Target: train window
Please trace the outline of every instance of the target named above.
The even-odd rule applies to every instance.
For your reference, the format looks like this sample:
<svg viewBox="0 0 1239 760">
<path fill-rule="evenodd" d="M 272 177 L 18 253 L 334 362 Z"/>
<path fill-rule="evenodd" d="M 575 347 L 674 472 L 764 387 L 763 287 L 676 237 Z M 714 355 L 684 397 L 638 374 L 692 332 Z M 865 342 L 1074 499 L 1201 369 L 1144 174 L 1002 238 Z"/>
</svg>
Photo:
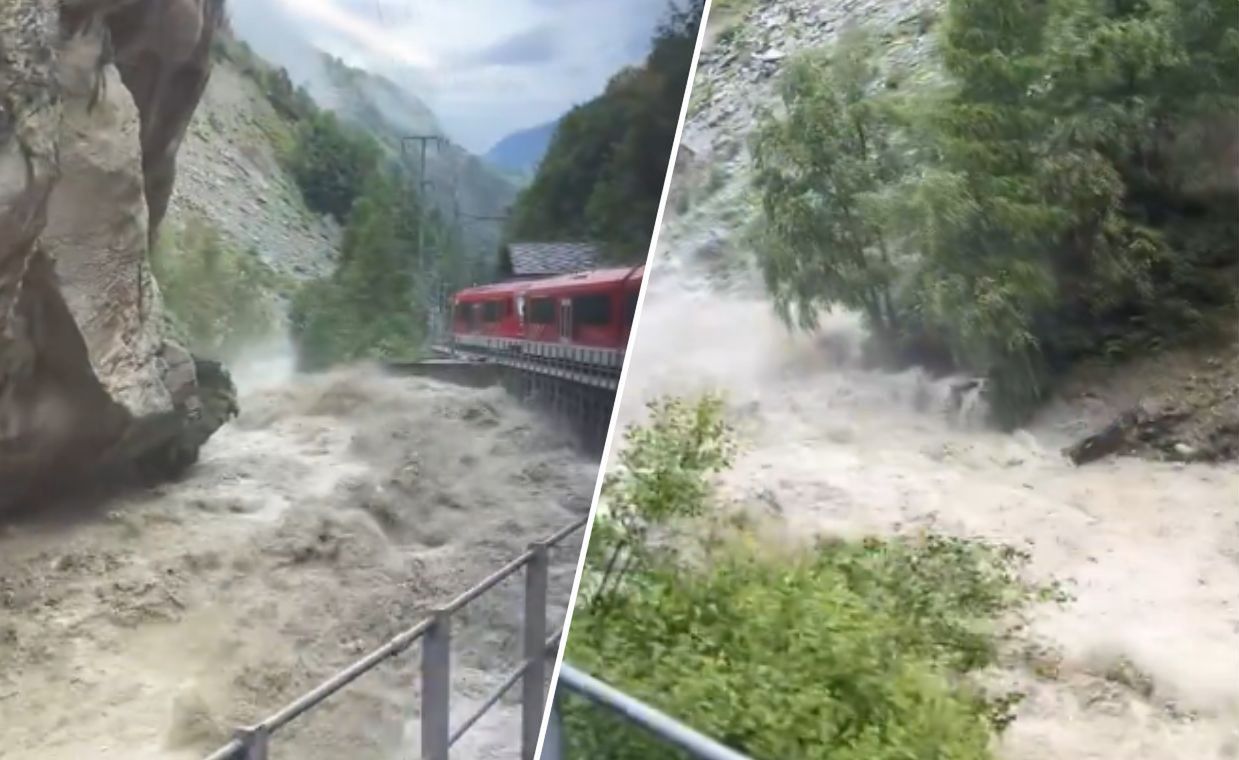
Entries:
<svg viewBox="0 0 1239 760">
<path fill-rule="evenodd" d="M 503 303 L 498 301 L 487 301 L 483 303 L 483 309 L 482 318 L 484 322 L 491 323 L 499 321 L 502 315 Z"/>
<path fill-rule="evenodd" d="M 554 324 L 556 320 L 556 308 L 553 300 L 549 298 L 530 298 L 526 304 L 526 312 L 528 322 L 534 324 Z"/>
<path fill-rule="evenodd" d="M 578 325 L 601 326 L 611 324 L 611 304 L 610 297 L 606 295 L 589 295 L 577 297 L 572 299 L 573 316 Z"/>
<path fill-rule="evenodd" d="M 461 303 L 456 305 L 456 320 L 467 328 L 472 328 L 476 326 L 477 321 L 476 317 L 477 315 L 476 304 L 470 303 Z"/>
<path fill-rule="evenodd" d="M 632 292 L 625 295 L 624 306 L 624 324 L 630 328 L 634 324 L 637 307 L 639 292 Z"/>
</svg>

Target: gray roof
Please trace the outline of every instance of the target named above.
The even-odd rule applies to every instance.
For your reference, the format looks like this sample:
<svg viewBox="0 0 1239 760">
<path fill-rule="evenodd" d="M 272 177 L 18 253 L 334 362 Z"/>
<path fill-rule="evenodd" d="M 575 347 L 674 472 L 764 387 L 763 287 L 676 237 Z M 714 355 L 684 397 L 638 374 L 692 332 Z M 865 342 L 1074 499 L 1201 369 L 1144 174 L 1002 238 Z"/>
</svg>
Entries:
<svg viewBox="0 0 1239 760">
<path fill-rule="evenodd" d="M 600 260 L 600 250 L 595 244 L 576 242 L 534 242 L 532 243 L 510 243 L 507 248 L 512 276 L 553 275 L 574 273 L 595 268 Z"/>
</svg>

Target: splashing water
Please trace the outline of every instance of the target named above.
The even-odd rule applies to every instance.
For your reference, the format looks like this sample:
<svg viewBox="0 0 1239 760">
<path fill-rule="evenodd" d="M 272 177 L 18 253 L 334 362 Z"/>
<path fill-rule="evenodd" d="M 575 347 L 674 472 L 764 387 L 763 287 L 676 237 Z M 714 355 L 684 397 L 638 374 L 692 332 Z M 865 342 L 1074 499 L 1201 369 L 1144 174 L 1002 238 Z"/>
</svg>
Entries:
<svg viewBox="0 0 1239 760">
<path fill-rule="evenodd" d="M 292 376 L 284 353 L 234 365 L 243 412 L 205 445 L 201 461 L 183 481 L 101 504 L 80 514 L 0 526 L 0 756 L 17 760 L 105 759 L 186 760 L 203 756 L 227 739 L 233 726 L 253 723 L 427 614 L 428 609 L 465 589 L 587 510 L 598 464 L 576 450 L 571 439 L 496 388 L 477 390 L 356 368 L 310 377 Z M 408 757 L 406 728 L 418 715 L 416 648 L 364 677 L 276 737 L 275 758 Z M 454 715 L 459 719 L 519 662 L 523 589 L 518 576 L 485 594 L 454 620 Z M 461 756 L 505 759 L 519 734 L 519 707 L 505 700 L 460 740 Z M 552 553 L 550 620 L 563 615 L 579 550 L 579 539 Z"/>
<path fill-rule="evenodd" d="M 1025 430 L 1004 434 L 985 428 L 985 385 L 970 378 L 932 378 L 917 370 L 888 374 L 866 370 L 858 363 L 864 331 L 854 314 L 829 314 L 816 334 L 789 335 L 755 288 L 714 289 L 689 261 L 665 259 L 654 264 L 618 415 L 622 425 L 642 418 L 646 401 L 660 395 L 723 390 L 743 444 L 741 457 L 720 482 L 722 499 L 740 508 L 776 516 L 789 542 L 824 535 L 890 534 L 928 529 L 1013 543 L 1032 552 L 1032 574 L 1065 581 L 1076 600 L 1063 608 L 1039 607 L 1027 640 L 1031 653 L 1015 653 L 997 678 L 1027 693 L 1018 718 L 1000 742 L 1000 755 L 1008 760 L 1232 760 L 1239 757 L 1239 469 L 1232 465 L 1179 465 L 1118 458 L 1075 469 L 1058 453 L 1078 432 L 1077 420 L 1035 419 Z"/>
<path fill-rule="evenodd" d="M 225 361 L 240 396 L 246 396 L 290 384 L 293 380 L 296 370 L 296 350 L 288 333 L 284 333 L 247 347 Z"/>
</svg>

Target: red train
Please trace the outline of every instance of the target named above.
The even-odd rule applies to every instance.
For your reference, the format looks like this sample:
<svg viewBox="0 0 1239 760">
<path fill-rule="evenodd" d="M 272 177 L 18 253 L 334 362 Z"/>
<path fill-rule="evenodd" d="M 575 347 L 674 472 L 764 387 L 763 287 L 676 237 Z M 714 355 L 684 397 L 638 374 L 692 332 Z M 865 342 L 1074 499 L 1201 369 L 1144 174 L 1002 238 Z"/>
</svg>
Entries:
<svg viewBox="0 0 1239 760">
<path fill-rule="evenodd" d="M 453 296 L 451 335 L 454 349 L 468 353 L 496 355 L 525 363 L 544 364 L 618 375 L 634 319 L 644 267 L 596 270 L 538 280 L 501 283 L 464 289 Z"/>
</svg>

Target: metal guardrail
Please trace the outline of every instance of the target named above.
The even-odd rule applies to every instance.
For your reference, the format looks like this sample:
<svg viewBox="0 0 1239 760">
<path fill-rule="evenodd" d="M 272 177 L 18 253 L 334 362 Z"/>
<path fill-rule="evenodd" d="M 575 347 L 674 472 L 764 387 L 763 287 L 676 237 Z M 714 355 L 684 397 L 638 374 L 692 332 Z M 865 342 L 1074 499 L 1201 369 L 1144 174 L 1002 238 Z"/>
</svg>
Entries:
<svg viewBox="0 0 1239 760">
<path fill-rule="evenodd" d="M 583 697 L 600 706 L 609 710 L 666 742 L 701 760 L 747 760 L 751 759 L 686 726 L 663 713 L 585 673 L 576 669 L 564 662 L 560 667 L 558 685 Z M 561 760 L 562 748 L 544 747 L 543 760 Z M 548 726 L 548 741 L 551 736 Z"/>
<path fill-rule="evenodd" d="M 518 680 L 522 682 L 521 760 L 533 760 L 544 710 L 548 660 L 552 662 L 563 627 L 548 637 L 546 617 L 550 549 L 584 526 L 589 518 L 581 518 L 542 541 L 533 543 L 525 552 L 443 606 L 435 609 L 431 616 L 399 634 L 257 724 L 238 730 L 232 740 L 208 756 L 206 760 L 267 760 L 273 735 L 378 665 L 408 650 L 417 641 L 423 639 L 421 668 L 422 688 L 421 730 L 421 760 L 448 760 L 450 747 L 484 715 Z M 453 730 L 450 715 L 451 677 L 451 616 L 520 569 L 526 568 L 523 646 L 523 661 L 482 703 L 480 707 Z"/>
</svg>

